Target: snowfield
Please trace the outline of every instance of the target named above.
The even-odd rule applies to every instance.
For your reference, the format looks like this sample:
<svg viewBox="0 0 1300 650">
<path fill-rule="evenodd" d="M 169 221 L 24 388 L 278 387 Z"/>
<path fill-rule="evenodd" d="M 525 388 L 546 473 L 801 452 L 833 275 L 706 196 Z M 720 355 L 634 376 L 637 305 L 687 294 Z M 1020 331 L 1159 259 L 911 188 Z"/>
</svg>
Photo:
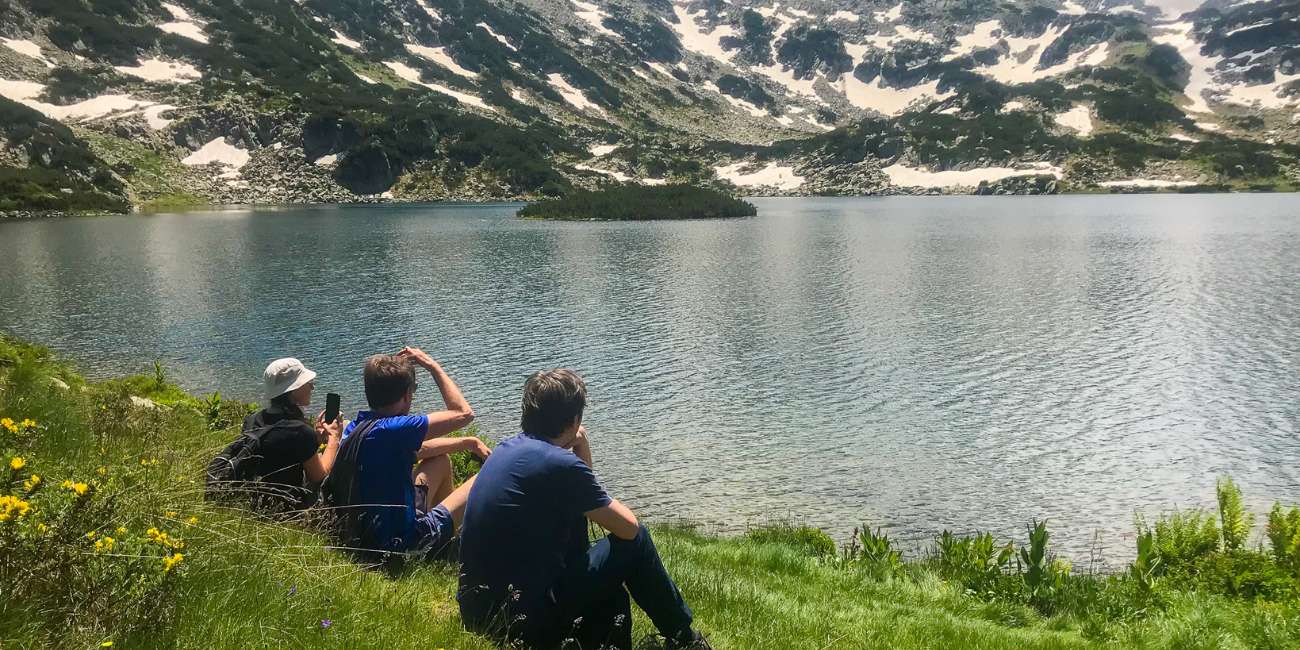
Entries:
<svg viewBox="0 0 1300 650">
<path fill-rule="evenodd" d="M 181 161 L 186 166 L 197 166 L 215 163 L 237 170 L 243 167 L 251 157 L 246 149 L 227 143 L 224 137 L 217 137 L 207 143 Z"/>
<path fill-rule="evenodd" d="M 154 82 L 172 82 L 182 84 L 192 83 L 202 77 L 200 71 L 192 65 L 182 62 L 167 61 L 159 58 L 141 59 L 137 66 L 114 66 L 117 71 L 127 75 Z"/>
<path fill-rule="evenodd" d="M 976 187 L 982 182 L 994 182 L 1017 176 L 1051 175 L 1058 179 L 1062 177 L 1063 170 L 1048 163 L 1037 163 L 1031 168 L 990 167 L 967 170 L 930 171 L 898 163 L 883 169 L 892 185 L 906 187 L 944 188 L 963 187 Z"/>
<path fill-rule="evenodd" d="M 796 190 L 803 185 L 804 178 L 795 174 L 793 166 L 783 166 L 776 162 L 771 162 L 755 171 L 747 173 L 740 171 L 753 163 L 742 161 L 729 165 L 715 168 L 715 172 L 719 178 L 727 180 L 740 187 L 771 187 L 788 191 Z"/>
<path fill-rule="evenodd" d="M 405 81 L 418 85 L 451 97 L 465 104 L 493 112 L 495 109 L 478 97 L 474 95 L 455 90 L 439 84 L 422 81 L 419 71 L 402 62 L 396 61 L 387 61 L 383 64 Z"/>
</svg>

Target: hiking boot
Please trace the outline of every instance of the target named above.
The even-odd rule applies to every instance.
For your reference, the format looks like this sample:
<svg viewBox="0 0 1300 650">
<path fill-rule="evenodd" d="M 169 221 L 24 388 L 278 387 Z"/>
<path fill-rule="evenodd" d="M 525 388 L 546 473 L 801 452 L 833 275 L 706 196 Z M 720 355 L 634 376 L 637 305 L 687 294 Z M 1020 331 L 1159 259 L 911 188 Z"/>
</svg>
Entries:
<svg viewBox="0 0 1300 650">
<path fill-rule="evenodd" d="M 665 650 L 712 650 L 712 647 L 702 633 L 692 629 L 688 629 L 682 634 L 675 638 L 666 639 Z"/>
</svg>

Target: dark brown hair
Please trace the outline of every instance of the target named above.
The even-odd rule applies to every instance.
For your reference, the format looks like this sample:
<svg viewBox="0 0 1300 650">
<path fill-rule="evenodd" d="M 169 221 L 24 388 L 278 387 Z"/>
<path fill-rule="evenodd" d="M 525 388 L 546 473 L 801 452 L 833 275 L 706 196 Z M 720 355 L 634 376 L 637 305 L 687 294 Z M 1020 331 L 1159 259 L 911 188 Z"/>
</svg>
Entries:
<svg viewBox="0 0 1300 650">
<path fill-rule="evenodd" d="M 582 415 L 586 404 L 586 386 L 581 377 L 567 368 L 535 372 L 527 380 L 524 387 L 521 427 L 524 432 L 553 440 Z"/>
<path fill-rule="evenodd" d="M 414 367 L 406 358 L 381 354 L 368 357 L 364 369 L 364 388 L 367 401 L 371 409 L 380 409 L 400 401 L 415 384 L 416 380 Z"/>
</svg>

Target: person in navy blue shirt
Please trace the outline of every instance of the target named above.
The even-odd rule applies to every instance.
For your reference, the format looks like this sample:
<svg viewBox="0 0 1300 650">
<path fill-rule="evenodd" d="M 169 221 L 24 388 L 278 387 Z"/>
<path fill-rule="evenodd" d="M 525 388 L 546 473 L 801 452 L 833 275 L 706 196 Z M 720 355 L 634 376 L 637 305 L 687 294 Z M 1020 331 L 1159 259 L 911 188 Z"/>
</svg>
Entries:
<svg viewBox="0 0 1300 650">
<path fill-rule="evenodd" d="M 693 614 L 663 566 L 650 534 L 627 507 L 609 496 L 593 474 L 591 450 L 581 421 L 587 398 L 584 380 L 571 371 L 562 369 L 535 373 L 525 383 L 521 424 L 523 432 L 500 443 L 480 471 L 471 490 L 461 533 L 461 572 L 457 598 L 466 628 L 512 644 L 533 648 L 573 647 L 572 643 L 585 650 L 610 647 L 632 649 L 632 621 L 629 595 L 645 612 L 672 648 L 708 649 L 708 643 L 692 626 Z M 598 524 L 610 534 L 589 545 L 587 521 Z"/>
<path fill-rule="evenodd" d="M 420 349 L 407 347 L 396 355 L 376 355 L 367 359 L 364 370 L 365 393 L 370 410 L 360 411 L 342 435 L 345 442 L 356 430 L 362 430 L 355 472 L 356 500 L 362 510 L 359 540 L 363 548 L 379 551 L 433 555 L 447 547 L 461 518 L 472 480 L 454 491 L 450 452 L 467 451 L 486 459 L 492 452 L 476 437 L 443 437 L 466 426 L 474 419 L 474 413 L 457 386 L 437 362 Z M 415 365 L 430 372 L 447 408 L 425 415 L 409 414 L 417 387 Z"/>
</svg>

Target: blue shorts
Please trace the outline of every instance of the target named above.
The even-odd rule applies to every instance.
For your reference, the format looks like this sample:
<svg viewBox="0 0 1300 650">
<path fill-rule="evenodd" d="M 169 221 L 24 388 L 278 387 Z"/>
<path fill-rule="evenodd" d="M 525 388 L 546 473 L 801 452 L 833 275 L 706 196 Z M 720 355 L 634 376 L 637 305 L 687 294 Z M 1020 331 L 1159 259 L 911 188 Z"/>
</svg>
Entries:
<svg viewBox="0 0 1300 650">
<path fill-rule="evenodd" d="M 452 515 L 446 507 L 440 504 L 435 506 L 427 512 L 417 512 L 415 523 L 415 529 L 416 533 L 408 550 L 428 558 L 446 558 L 455 546 L 454 527 L 454 521 Z"/>
</svg>

